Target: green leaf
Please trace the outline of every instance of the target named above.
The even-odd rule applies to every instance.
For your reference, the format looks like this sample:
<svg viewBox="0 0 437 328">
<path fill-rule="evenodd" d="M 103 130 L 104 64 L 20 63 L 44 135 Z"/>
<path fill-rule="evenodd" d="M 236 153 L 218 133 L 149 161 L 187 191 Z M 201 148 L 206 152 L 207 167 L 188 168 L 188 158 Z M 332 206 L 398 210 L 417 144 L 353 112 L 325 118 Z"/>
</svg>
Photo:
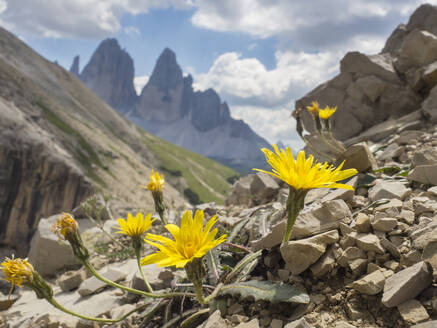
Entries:
<svg viewBox="0 0 437 328">
<path fill-rule="evenodd" d="M 389 175 L 393 175 L 401 171 L 401 167 L 397 166 L 386 166 L 372 171 L 372 173 L 383 173 Z"/>
<path fill-rule="evenodd" d="M 227 241 L 231 243 L 234 239 L 240 232 L 243 227 L 249 222 L 250 218 L 246 218 L 246 219 L 241 220 L 234 228 L 231 234 L 228 236 Z"/>
<path fill-rule="evenodd" d="M 311 301 L 306 291 L 302 288 L 286 284 L 278 283 L 273 283 L 269 281 L 263 281 L 251 280 L 244 282 L 240 282 L 224 286 L 220 291 L 218 295 L 228 295 L 235 296 L 239 295 L 243 299 L 251 298 L 255 301 L 267 301 L 273 303 L 282 303 L 280 302 L 295 303 L 307 304 Z"/>
<path fill-rule="evenodd" d="M 248 276 L 250 273 L 258 263 L 259 259 L 260 258 L 262 254 L 262 250 L 257 251 L 257 252 L 246 255 L 241 261 L 237 263 L 230 273 L 227 276 L 224 282 L 227 283 L 231 282 L 244 280 L 246 276 Z"/>
<path fill-rule="evenodd" d="M 210 282 L 210 283 L 217 284 L 221 275 L 222 271 L 220 267 L 220 260 L 219 258 L 217 249 L 212 249 L 205 256 L 208 269 L 208 278 Z"/>
</svg>

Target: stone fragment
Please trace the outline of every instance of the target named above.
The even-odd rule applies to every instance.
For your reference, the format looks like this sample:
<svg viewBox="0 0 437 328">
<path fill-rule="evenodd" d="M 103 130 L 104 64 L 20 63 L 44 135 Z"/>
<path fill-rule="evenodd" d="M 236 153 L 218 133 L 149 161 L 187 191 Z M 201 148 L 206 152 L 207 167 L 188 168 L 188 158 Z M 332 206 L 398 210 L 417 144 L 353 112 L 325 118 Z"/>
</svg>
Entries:
<svg viewBox="0 0 437 328">
<path fill-rule="evenodd" d="M 46 219 L 41 219 L 38 225 L 38 227 L 32 239 L 28 256 L 30 262 L 38 273 L 42 275 L 53 275 L 60 269 L 74 266 L 80 263 L 73 253 L 71 246 L 66 241 L 59 241 L 59 239 L 53 232 L 51 228 L 57 221 L 61 214 L 50 217 Z"/>
<path fill-rule="evenodd" d="M 278 319 L 272 319 L 271 323 L 270 324 L 270 328 L 283 328 L 283 321 Z"/>
<path fill-rule="evenodd" d="M 352 260 L 349 264 L 349 266 L 352 272 L 355 276 L 359 276 L 363 274 L 366 270 L 368 261 L 367 259 L 354 259 L 356 260 Z"/>
<path fill-rule="evenodd" d="M 423 147 L 423 148 L 416 150 L 413 156 L 412 162 L 412 166 L 414 167 L 424 165 L 432 165 L 436 163 L 437 163 L 437 150 L 433 147 Z"/>
<path fill-rule="evenodd" d="M 257 318 L 255 318 L 249 321 L 250 322 L 241 323 L 234 328 L 258 328 L 260 327 L 259 322 Z"/>
<path fill-rule="evenodd" d="M 250 173 L 249 175 L 242 177 L 237 181 L 236 181 L 232 187 L 232 191 L 230 195 L 226 200 L 226 205 L 247 205 L 250 203 L 251 197 L 250 187 L 255 175 Z"/>
<path fill-rule="evenodd" d="M 126 304 L 113 308 L 110 312 L 110 317 L 113 319 L 117 319 L 125 315 L 135 309 L 136 306 L 133 304 Z"/>
<path fill-rule="evenodd" d="M 376 201 L 382 199 L 393 199 L 391 198 L 401 199 L 405 196 L 410 189 L 406 187 L 403 183 L 397 182 L 379 181 L 376 185 L 369 190 L 369 198 L 371 202 Z"/>
<path fill-rule="evenodd" d="M 312 237 L 295 241 L 291 241 L 281 246 L 280 250 L 283 258 L 293 275 L 297 275 L 306 270 L 309 266 L 317 261 L 325 252 L 327 246 L 336 242 L 339 240 L 339 235 L 337 230 L 333 230 Z"/>
<path fill-rule="evenodd" d="M 402 222 L 406 223 L 410 225 L 414 223 L 415 218 L 415 214 L 414 212 L 409 210 L 406 210 L 402 209 L 399 215 L 399 220 Z"/>
<path fill-rule="evenodd" d="M 343 251 L 341 255 L 338 259 L 338 264 L 343 267 L 347 267 L 351 261 L 355 260 L 356 259 L 367 259 L 367 257 L 365 253 L 362 249 L 355 247 L 348 247 Z"/>
<path fill-rule="evenodd" d="M 404 151 L 404 147 L 402 147 L 396 144 L 397 143 L 391 143 L 378 157 L 377 156 L 378 160 L 385 161 L 390 161 L 395 158 L 399 157 Z"/>
<path fill-rule="evenodd" d="M 397 225 L 397 220 L 396 218 L 392 218 L 386 217 L 379 218 L 375 216 L 371 221 L 372 228 L 375 230 L 380 231 L 387 232 L 393 230 Z"/>
<path fill-rule="evenodd" d="M 334 328 L 355 328 L 357 327 L 350 324 L 345 321 L 336 321 L 335 324 Z"/>
<path fill-rule="evenodd" d="M 403 319 L 407 322 L 411 324 L 414 324 L 419 323 L 428 319 L 429 319 L 429 316 L 426 310 L 422 305 L 420 302 L 415 299 L 411 299 L 398 305 L 397 307 Z"/>
<path fill-rule="evenodd" d="M 422 258 L 422 259 L 430 264 L 432 268 L 433 272 L 434 280 L 436 280 L 437 282 L 437 236 L 434 236 L 434 238 L 429 240 L 425 247 L 423 251 Z"/>
<path fill-rule="evenodd" d="M 352 283 L 351 286 L 354 289 L 363 294 L 370 295 L 375 295 L 379 293 L 383 290 L 386 278 L 380 269 L 373 272 Z"/>
<path fill-rule="evenodd" d="M 97 292 L 107 285 L 105 283 L 98 279 L 94 275 L 81 283 L 79 287 L 78 292 L 81 296 L 86 296 Z M 112 281 L 117 282 L 123 280 L 127 275 L 123 272 L 112 268 L 108 268 L 99 273 L 104 277 Z"/>
<path fill-rule="evenodd" d="M 228 326 L 223 318 L 222 318 L 219 310 L 214 311 L 203 324 L 198 327 L 200 328 L 228 328 Z"/>
<path fill-rule="evenodd" d="M 259 172 L 255 174 L 250 185 L 250 193 L 256 197 L 261 203 L 265 203 L 272 200 L 277 194 L 280 188 L 280 187 L 273 177 L 269 175 L 264 173 Z"/>
<path fill-rule="evenodd" d="M 166 268 L 160 268 L 155 264 L 143 266 L 143 271 L 149 283 L 154 290 L 158 290 L 163 289 L 170 287 L 172 280 L 174 276 L 171 270 L 169 270 Z M 137 270 L 131 279 L 129 284 L 131 288 L 138 289 L 143 291 L 147 291 L 147 287 L 139 272 Z"/>
<path fill-rule="evenodd" d="M 368 233 L 371 232 L 371 225 L 369 216 L 363 213 L 359 213 L 356 218 L 355 225 L 355 230 L 358 232 L 364 233 Z"/>
<path fill-rule="evenodd" d="M 70 271 L 63 274 L 63 275 L 58 278 L 58 284 L 62 290 L 63 291 L 70 291 L 77 288 L 86 278 L 86 271 L 84 270 L 80 270 L 78 271 Z"/>
<path fill-rule="evenodd" d="M 368 170 L 373 170 L 377 168 L 377 164 L 375 159 L 373 155 L 368 148 L 367 143 L 363 142 L 351 146 L 347 148 L 346 152 L 342 156 L 341 161 L 345 160 L 344 169 L 353 168 L 357 169 L 358 172 L 364 172 Z"/>
<path fill-rule="evenodd" d="M 433 164 L 435 165 L 421 165 L 417 166 L 410 171 L 408 175 L 408 180 L 419 182 L 424 184 L 433 185 L 437 185 L 437 164 Z"/>
<path fill-rule="evenodd" d="M 384 249 L 381 244 L 379 239 L 376 235 L 372 234 L 371 234 L 360 233 L 355 236 L 357 247 L 367 252 L 372 251 L 378 254 L 383 254 L 385 253 Z"/>
<path fill-rule="evenodd" d="M 415 298 L 423 290 L 431 284 L 432 280 L 431 275 L 425 262 L 420 262 L 399 272 L 387 279 L 384 288 L 384 292 L 382 298 L 382 303 L 388 307 L 394 307 L 406 301 Z"/>
<path fill-rule="evenodd" d="M 319 234 L 329 230 L 338 228 L 341 221 L 351 216 L 351 212 L 345 201 L 338 199 L 318 204 L 303 210 L 299 215 L 293 228 L 292 239 L 297 239 Z M 284 220 L 275 225 L 267 235 L 260 239 L 253 242 L 252 245 L 252 249 L 256 251 L 260 249 L 269 249 L 280 244 L 281 244 L 286 225 L 286 221 Z"/>
<path fill-rule="evenodd" d="M 357 187 L 358 177 L 356 176 L 352 178 L 345 184 L 348 185 L 353 186 L 354 190 L 342 189 L 336 189 L 327 193 L 328 194 L 324 196 L 321 201 L 322 203 L 328 201 L 334 200 L 337 199 L 341 199 L 347 202 L 347 201 L 351 201 L 354 195 L 354 191 Z"/>
<path fill-rule="evenodd" d="M 315 264 L 311 265 L 310 269 L 314 277 L 321 277 L 327 274 L 333 270 L 336 264 L 336 262 L 334 254 L 332 250 L 333 249 L 329 249 Z"/>
<path fill-rule="evenodd" d="M 437 327 L 437 320 L 432 320 L 434 321 L 429 321 L 421 323 L 415 325 L 410 327 L 411 328 L 433 328 Z"/>
<path fill-rule="evenodd" d="M 287 324 L 284 328 L 314 328 L 313 326 L 308 323 L 305 319 L 306 318 L 302 318 L 291 322 Z"/>
</svg>

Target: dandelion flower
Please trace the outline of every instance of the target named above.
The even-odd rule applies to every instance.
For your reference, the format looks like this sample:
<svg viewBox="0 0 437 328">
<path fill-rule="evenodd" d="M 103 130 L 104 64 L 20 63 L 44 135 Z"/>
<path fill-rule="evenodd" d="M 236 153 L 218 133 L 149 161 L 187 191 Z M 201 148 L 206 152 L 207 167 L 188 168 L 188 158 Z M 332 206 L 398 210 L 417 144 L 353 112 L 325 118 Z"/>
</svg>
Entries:
<svg viewBox="0 0 437 328">
<path fill-rule="evenodd" d="M 148 214 L 145 218 L 142 213 L 138 213 L 135 217 L 129 212 L 126 219 L 120 218 L 116 221 L 120 224 L 120 231 L 117 231 L 117 233 L 125 234 L 131 237 L 139 237 L 151 227 L 152 223 L 156 219 L 152 219 L 151 214 Z"/>
<path fill-rule="evenodd" d="M 165 180 L 164 179 L 163 175 L 160 175 L 158 171 L 154 172 L 153 169 L 150 176 L 150 180 L 148 186 L 147 184 L 147 189 L 148 189 L 153 192 L 154 191 L 162 192 Z"/>
<path fill-rule="evenodd" d="M 210 250 L 226 240 L 226 235 L 223 235 L 216 239 L 214 239 L 218 232 L 217 228 L 211 229 L 218 220 L 216 215 L 208 221 L 203 229 L 204 212 L 200 210 L 197 211 L 193 220 L 192 212 L 188 210 L 183 215 L 181 222 L 181 228 L 173 224 L 168 224 L 164 227 L 172 234 L 174 240 L 159 235 L 147 234 L 145 241 L 151 245 L 160 249 L 156 253 L 149 255 L 142 259 L 142 265 L 146 265 L 156 263 L 159 267 L 174 266 L 178 268 L 184 268 L 186 264 L 202 257 Z"/>
<path fill-rule="evenodd" d="M 33 279 L 33 272 L 34 270 L 31 264 L 26 259 L 16 258 L 12 257 L 12 259 L 6 257 L 4 261 L 1 264 L 1 268 L 3 272 L 3 279 L 4 279 L 12 284 L 11 289 L 9 294 L 9 298 L 13 290 L 14 285 L 21 287 L 23 283 L 31 282 Z"/>
<path fill-rule="evenodd" d="M 52 227 L 52 231 L 62 240 L 66 240 L 68 234 L 75 233 L 78 229 L 78 225 L 75 219 L 69 214 L 64 212 L 54 225 Z"/>
<path fill-rule="evenodd" d="M 333 107 L 326 106 L 324 109 L 319 110 L 319 116 L 321 119 L 326 120 L 332 116 L 336 111 L 337 110 L 337 106 Z"/>
<path fill-rule="evenodd" d="M 275 152 L 265 148 L 262 149 L 266 157 L 267 162 L 272 166 L 272 172 L 256 169 L 255 170 L 263 172 L 272 175 L 288 184 L 290 188 L 287 203 L 288 220 L 282 243 L 288 242 L 291 236 L 292 230 L 299 213 L 303 209 L 305 202 L 305 196 L 310 189 L 321 188 L 340 188 L 353 190 L 352 186 L 336 182 L 338 182 L 357 174 L 357 169 L 352 169 L 342 170 L 344 161 L 339 167 L 335 168 L 327 163 L 315 163 L 312 154 L 307 159 L 303 151 L 299 152 L 296 159 L 293 156 L 290 148 L 283 149 L 279 150 L 277 146 L 273 145 Z"/>
<path fill-rule="evenodd" d="M 312 106 L 307 106 L 307 109 L 313 117 L 314 118 L 316 118 L 320 110 L 319 103 L 316 101 L 312 101 Z"/>
<path fill-rule="evenodd" d="M 267 162 L 273 167 L 272 172 L 256 169 L 255 170 L 272 175 L 283 181 L 296 190 L 306 190 L 318 188 L 339 188 L 353 190 L 353 187 L 349 185 L 338 183 L 337 182 L 348 178 L 358 173 L 356 169 L 352 169 L 342 170 L 344 162 L 335 168 L 327 163 L 315 163 L 313 155 L 309 155 L 306 159 L 304 150 L 299 152 L 295 160 L 289 147 L 279 150 L 277 146 L 273 145 L 275 152 L 265 148 L 261 149 L 266 157 Z"/>
</svg>

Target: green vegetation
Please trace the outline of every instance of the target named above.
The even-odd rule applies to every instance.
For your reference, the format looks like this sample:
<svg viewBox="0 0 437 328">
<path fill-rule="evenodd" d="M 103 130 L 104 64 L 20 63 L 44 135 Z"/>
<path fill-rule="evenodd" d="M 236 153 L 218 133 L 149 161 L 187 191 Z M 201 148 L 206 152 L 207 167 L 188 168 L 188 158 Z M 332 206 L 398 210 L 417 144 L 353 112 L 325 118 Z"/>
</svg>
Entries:
<svg viewBox="0 0 437 328">
<path fill-rule="evenodd" d="M 166 173 L 166 178 L 170 181 L 174 181 L 183 176 L 189 188 L 184 187 L 179 190 L 182 193 L 193 203 L 201 203 L 214 201 L 219 204 L 223 203 L 231 188 L 229 181 L 238 176 L 238 173 L 231 169 L 203 156 L 174 145 L 161 139 L 148 134 L 139 128 L 140 132 L 146 145 L 156 156 L 160 163 L 158 169 Z"/>
<path fill-rule="evenodd" d="M 36 104 L 43 110 L 45 117 L 49 123 L 65 133 L 71 136 L 75 139 L 76 143 L 72 145 L 73 149 L 73 153 L 80 164 L 84 167 L 86 171 L 88 176 L 103 187 L 106 186 L 105 182 L 95 173 L 93 168 L 93 164 L 98 166 L 104 169 L 104 167 L 97 154 L 89 143 L 83 138 L 81 134 L 70 125 L 63 120 L 53 111 L 46 106 L 43 102 L 40 101 Z"/>
</svg>

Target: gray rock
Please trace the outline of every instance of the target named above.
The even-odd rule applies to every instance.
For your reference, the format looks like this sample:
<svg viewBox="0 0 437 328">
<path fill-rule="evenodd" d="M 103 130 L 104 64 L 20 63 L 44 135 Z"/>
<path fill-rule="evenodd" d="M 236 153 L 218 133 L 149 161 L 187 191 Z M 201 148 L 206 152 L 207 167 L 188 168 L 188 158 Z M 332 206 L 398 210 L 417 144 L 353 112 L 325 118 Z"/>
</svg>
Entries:
<svg viewBox="0 0 437 328">
<path fill-rule="evenodd" d="M 198 327 L 200 328 L 228 328 L 228 326 L 223 318 L 222 318 L 219 310 L 214 311 L 209 317 L 203 324 Z"/>
<path fill-rule="evenodd" d="M 256 197 L 261 203 L 266 203 L 270 201 L 275 198 L 280 188 L 277 182 L 269 175 L 265 173 L 258 172 L 255 175 L 251 183 L 250 188 L 250 193 Z"/>
<path fill-rule="evenodd" d="M 344 321 L 336 321 L 335 324 L 334 328 L 356 328 L 356 326 L 354 326 Z"/>
<path fill-rule="evenodd" d="M 251 196 L 250 187 L 255 175 L 250 173 L 249 175 L 242 177 L 237 181 L 233 184 L 231 195 L 227 198 L 226 203 L 228 205 L 249 205 L 251 200 Z"/>
<path fill-rule="evenodd" d="M 414 325 L 409 328 L 433 328 L 437 327 L 437 320 L 432 320 L 434 321 L 430 321 Z"/>
<path fill-rule="evenodd" d="M 241 323 L 234 328 L 259 328 L 259 322 L 257 318 L 255 318 L 251 320 L 250 321 L 245 323 Z"/>
<path fill-rule="evenodd" d="M 416 150 L 413 156 L 412 165 L 414 167 L 424 165 L 434 165 L 437 161 L 437 150 L 433 147 L 426 147 Z"/>
<path fill-rule="evenodd" d="M 433 185 L 437 185 L 437 164 L 435 165 L 423 165 L 417 166 L 409 172 L 408 176 L 408 180 L 419 182 L 424 184 Z"/>
<path fill-rule="evenodd" d="M 363 250 L 356 247 L 348 247 L 343 251 L 338 259 L 338 264 L 343 267 L 347 267 L 349 263 L 350 262 L 356 259 L 367 259 L 367 257 L 364 251 Z"/>
<path fill-rule="evenodd" d="M 371 231 L 372 226 L 371 225 L 369 216 L 363 213 L 358 213 L 358 214 L 355 221 L 355 225 L 354 227 L 357 232 L 366 233 L 372 232 Z"/>
<path fill-rule="evenodd" d="M 397 182 L 379 181 L 376 185 L 369 190 L 369 198 L 372 202 L 378 200 L 385 198 L 390 199 L 394 198 L 398 199 L 402 199 L 407 193 L 410 189 L 406 187 L 403 183 Z"/>
<path fill-rule="evenodd" d="M 161 268 L 154 264 L 151 265 L 143 266 L 143 271 L 149 283 L 154 290 L 158 290 L 167 288 L 171 287 L 171 282 L 174 277 L 173 272 L 166 268 Z M 136 289 L 144 291 L 148 291 L 144 281 L 140 275 L 138 268 L 130 281 L 130 287 Z"/>
<path fill-rule="evenodd" d="M 351 287 L 356 290 L 363 294 L 370 295 L 375 295 L 379 293 L 383 290 L 386 279 L 384 275 L 379 269 L 373 272 L 352 283 Z"/>
<path fill-rule="evenodd" d="M 397 222 L 396 218 L 391 218 L 387 217 L 377 218 L 376 216 L 371 220 L 371 224 L 374 230 L 386 232 L 393 230 L 397 225 L 398 222 Z"/>
<path fill-rule="evenodd" d="M 38 227 L 32 239 L 29 253 L 28 255 L 29 261 L 33 266 L 36 271 L 43 275 L 54 275 L 58 270 L 74 266 L 80 263 L 74 255 L 70 245 L 66 242 L 62 241 L 54 234 L 51 228 L 57 221 L 60 215 L 55 215 L 46 219 L 41 219 L 38 225 Z"/>
<path fill-rule="evenodd" d="M 284 328 L 314 328 L 313 326 L 308 323 L 305 319 L 306 318 L 302 318 L 297 320 L 296 320 L 287 324 Z"/>
<path fill-rule="evenodd" d="M 362 142 L 353 145 L 347 148 L 346 152 L 341 156 L 341 161 L 345 160 L 344 169 L 353 168 L 357 169 L 359 173 L 360 172 L 364 172 L 370 170 L 376 169 L 377 165 L 376 161 L 373 155 L 370 151 L 366 142 Z"/>
<path fill-rule="evenodd" d="M 307 269 L 312 264 L 316 262 L 325 252 L 327 246 L 336 242 L 339 240 L 339 235 L 337 230 L 333 230 L 312 237 L 295 241 L 290 241 L 281 246 L 280 250 L 282 257 L 286 263 L 289 270 L 295 275 L 299 274 Z"/>
<path fill-rule="evenodd" d="M 79 287 L 79 286 L 86 278 L 86 274 L 85 270 L 80 270 L 78 271 L 70 271 L 65 273 L 61 276 L 58 279 L 58 284 L 63 291 L 70 291 Z"/>
<path fill-rule="evenodd" d="M 423 251 L 422 255 L 422 259 L 427 262 L 431 265 L 433 271 L 434 279 L 437 280 L 437 236 L 434 235 L 434 236 L 429 239 Z"/>
<path fill-rule="evenodd" d="M 360 233 L 356 235 L 355 239 L 358 247 L 363 250 L 367 252 L 368 251 L 372 251 L 378 254 L 383 254 L 385 253 L 384 249 L 381 244 L 379 239 L 376 235 L 372 234 L 370 234 Z"/>
<path fill-rule="evenodd" d="M 397 307 L 403 319 L 407 322 L 411 324 L 414 324 L 419 323 L 428 319 L 429 319 L 429 316 L 426 310 L 419 301 L 415 300 L 416 299 L 412 299 L 398 305 Z"/>
<path fill-rule="evenodd" d="M 351 211 L 345 202 L 338 198 L 337 200 L 327 201 L 321 204 L 314 205 L 314 206 L 305 208 L 298 217 L 293 228 L 292 239 L 297 239 L 306 237 L 333 229 L 338 228 L 341 221 L 351 216 Z M 271 248 L 281 243 L 286 225 L 286 220 L 280 222 L 271 228 L 271 232 L 266 235 L 262 238 L 253 242 L 251 247 L 255 250 Z"/>
<path fill-rule="evenodd" d="M 310 269 L 314 277 L 318 277 L 316 278 L 322 277 L 329 273 L 334 269 L 336 264 L 336 260 L 333 252 L 332 249 L 329 249 L 316 263 L 310 266 Z"/>
<path fill-rule="evenodd" d="M 98 279 L 94 275 L 81 283 L 79 287 L 78 292 L 81 296 L 85 296 L 93 294 L 97 292 L 107 285 L 106 283 Z M 112 268 L 108 268 L 99 273 L 104 277 L 114 282 L 122 281 L 126 277 L 126 273 Z"/>
<path fill-rule="evenodd" d="M 427 266 L 424 262 L 420 262 L 399 272 L 398 272 L 386 280 L 384 291 L 382 298 L 382 303 L 388 307 L 394 307 L 408 300 L 415 298 L 417 295 L 431 284 L 432 278 Z"/>
</svg>

